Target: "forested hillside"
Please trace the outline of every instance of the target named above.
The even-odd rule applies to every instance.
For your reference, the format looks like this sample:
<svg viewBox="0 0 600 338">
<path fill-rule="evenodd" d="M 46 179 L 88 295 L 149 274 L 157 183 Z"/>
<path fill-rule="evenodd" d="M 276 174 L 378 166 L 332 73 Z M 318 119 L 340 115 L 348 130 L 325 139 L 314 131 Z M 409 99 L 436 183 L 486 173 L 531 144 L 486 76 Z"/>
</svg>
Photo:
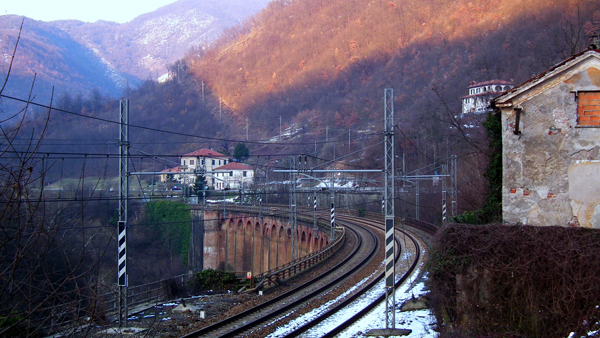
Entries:
<svg viewBox="0 0 600 338">
<path fill-rule="evenodd" d="M 349 127 L 381 115 L 376 98 L 380 97 L 384 87 L 394 87 L 402 110 L 422 109 L 424 101 L 434 96 L 430 88 L 435 87 L 444 93 L 452 107 L 458 107 L 458 98 L 464 95 L 469 82 L 499 78 L 521 81 L 587 46 L 581 26 L 591 19 L 592 10 L 600 7 L 589 0 L 566 1 L 480 0 L 433 0 L 427 1 L 405 0 L 383 1 L 362 0 L 348 1 L 299 0 L 295 1 L 274 1 L 259 15 L 231 32 L 203 57 L 192 61 L 196 75 L 206 81 L 238 115 L 253 115 L 253 111 L 269 111 L 273 116 L 292 115 L 312 109 L 325 114 L 330 122 Z M 336 112 L 342 115 L 341 119 L 335 119 Z"/>
<path fill-rule="evenodd" d="M 214 93 L 223 99 L 242 129 L 246 118 L 258 138 L 278 133 L 279 123 L 293 125 L 304 132 L 303 141 L 332 139 L 332 135 L 341 135 L 337 145 L 325 144 L 316 154 L 322 157 L 331 158 L 355 151 L 374 142 L 363 139 L 347 148 L 343 137 L 354 130 L 365 132 L 381 130 L 383 125 L 383 88 L 394 88 L 398 130 L 399 153 L 408 156 L 408 171 L 433 163 L 449 154 L 461 155 L 462 190 L 469 199 L 461 201 L 463 206 L 480 204 L 485 191 L 483 173 L 487 160 L 487 139 L 472 128 L 480 123 L 454 120 L 460 109 L 460 97 L 466 95 L 469 82 L 497 79 L 514 80 L 517 84 L 588 46 L 584 26 L 600 8 L 596 1 L 586 0 L 529 1 L 519 0 L 427 0 L 376 0 L 277 0 L 249 21 L 231 30 L 204 54 L 187 60 L 197 77 L 206 82 Z M 368 167 L 381 166 L 381 149 L 376 148 L 376 155 L 371 151 L 361 152 L 361 160 L 353 162 Z"/>
</svg>

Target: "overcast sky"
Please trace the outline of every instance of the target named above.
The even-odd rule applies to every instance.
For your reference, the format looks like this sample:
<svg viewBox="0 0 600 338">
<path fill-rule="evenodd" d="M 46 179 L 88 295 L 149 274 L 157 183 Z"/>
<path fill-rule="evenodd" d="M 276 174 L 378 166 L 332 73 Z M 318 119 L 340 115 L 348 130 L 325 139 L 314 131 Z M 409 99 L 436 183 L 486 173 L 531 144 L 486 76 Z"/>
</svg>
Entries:
<svg viewBox="0 0 600 338">
<path fill-rule="evenodd" d="M 73 19 L 88 22 L 94 22 L 98 20 L 112 21 L 120 23 L 128 22 L 139 15 L 153 11 L 161 7 L 174 2 L 178 0 L 103 0 L 99 1 L 81 0 L 2 0 L 0 3 L 0 15 L 12 14 L 24 16 L 36 20 L 47 21 Z"/>
</svg>

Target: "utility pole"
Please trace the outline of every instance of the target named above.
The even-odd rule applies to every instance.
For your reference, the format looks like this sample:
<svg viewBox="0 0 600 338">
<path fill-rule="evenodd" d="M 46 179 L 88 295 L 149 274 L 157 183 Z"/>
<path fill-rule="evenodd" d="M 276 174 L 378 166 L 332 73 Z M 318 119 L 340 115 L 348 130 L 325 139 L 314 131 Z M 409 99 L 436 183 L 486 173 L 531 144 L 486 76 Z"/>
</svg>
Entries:
<svg viewBox="0 0 600 338">
<path fill-rule="evenodd" d="M 291 166 L 290 177 L 291 182 L 290 191 L 290 212 L 289 221 L 292 232 L 292 262 L 299 258 L 298 253 L 298 240 L 297 221 L 297 217 L 296 210 L 297 212 L 296 196 L 296 192 L 295 188 L 296 182 L 295 183 L 296 178 L 295 161 L 292 156 L 290 159 Z M 301 160 L 301 156 L 299 162 L 299 164 Z"/>
<path fill-rule="evenodd" d="M 385 111 L 384 115 L 385 159 L 384 182 L 385 206 L 385 265 L 386 269 L 385 274 L 386 300 L 386 327 L 382 330 L 372 330 L 366 335 L 371 335 L 375 334 L 380 336 L 403 335 L 410 334 L 411 330 L 396 330 L 395 325 L 395 243 L 394 239 L 395 225 L 395 213 L 394 204 L 395 194 L 394 187 L 395 175 L 394 160 L 395 156 L 394 145 L 394 119 L 393 96 L 393 89 L 389 88 L 384 90 L 384 101 Z"/>
<path fill-rule="evenodd" d="M 205 94 L 204 89 L 205 85 L 203 80 L 201 84 L 202 90 L 201 94 L 202 96 L 202 102 L 204 106 L 205 103 Z"/>
<path fill-rule="evenodd" d="M 335 200 L 334 185 L 335 185 L 334 181 L 335 181 L 334 177 L 335 173 L 331 171 L 331 182 L 330 186 L 331 202 L 331 214 L 330 221 L 331 219 L 330 237 L 330 241 L 334 242 L 333 241 L 335 237 Z"/>
<path fill-rule="evenodd" d="M 394 128 L 393 89 L 389 88 L 384 90 L 385 114 L 384 120 L 385 126 L 384 132 L 385 138 L 385 189 L 385 230 L 386 228 L 385 249 L 386 254 L 385 261 L 386 269 L 385 273 L 386 287 L 386 330 L 395 330 L 395 266 L 394 262 L 395 254 L 395 244 L 394 239 L 395 223 L 394 197 L 395 199 L 394 188 L 394 159 L 395 155 L 394 146 Z"/>
<path fill-rule="evenodd" d="M 316 189 L 313 194 L 313 236 L 315 236 L 316 235 L 318 231 L 317 209 L 317 194 Z"/>
<path fill-rule="evenodd" d="M 452 204 L 452 216 L 457 216 L 457 203 L 458 193 L 457 182 L 458 184 L 457 177 L 457 155 L 453 155 L 452 158 L 451 163 L 451 177 L 452 181 L 451 186 L 452 186 L 451 190 Z"/>
<path fill-rule="evenodd" d="M 119 312 L 119 327 L 123 326 L 127 326 L 127 319 L 128 315 L 127 300 L 128 286 L 126 244 L 127 246 L 128 208 L 129 174 L 129 127 L 129 100 L 120 100 L 120 121 L 119 150 L 120 189 L 119 202 L 119 219 L 117 224 L 118 238 L 118 262 Z M 123 297 L 124 301 L 125 313 L 122 313 L 123 303 Z"/>
<path fill-rule="evenodd" d="M 440 180 L 442 180 L 442 224 L 446 223 L 447 221 L 447 199 L 446 201 L 447 190 L 446 177 L 444 177 Z M 446 164 L 442 164 L 442 175 L 447 176 L 449 176 L 448 169 L 448 165 Z"/>
<path fill-rule="evenodd" d="M 416 220 L 420 220 L 420 184 L 420 180 L 416 180 L 415 200 L 415 218 Z M 416 173 L 417 176 L 420 176 L 420 170 L 417 170 Z"/>
<path fill-rule="evenodd" d="M 279 121 L 280 119 L 279 134 L 280 134 L 279 137 L 280 142 L 282 139 L 282 118 L 280 114 Z"/>
</svg>

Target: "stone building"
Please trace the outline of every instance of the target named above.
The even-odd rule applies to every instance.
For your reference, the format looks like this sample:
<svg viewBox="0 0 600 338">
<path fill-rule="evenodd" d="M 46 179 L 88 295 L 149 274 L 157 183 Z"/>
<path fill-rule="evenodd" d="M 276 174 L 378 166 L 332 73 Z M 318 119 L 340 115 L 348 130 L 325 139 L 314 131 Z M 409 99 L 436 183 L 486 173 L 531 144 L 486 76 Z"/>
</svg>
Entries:
<svg viewBox="0 0 600 338">
<path fill-rule="evenodd" d="M 596 46 L 591 48 L 560 63 L 493 100 L 491 104 L 497 113 L 501 113 L 503 149 L 503 218 L 506 223 L 518 223 L 534 225 L 570 225 L 600 228 L 600 52 Z"/>
</svg>

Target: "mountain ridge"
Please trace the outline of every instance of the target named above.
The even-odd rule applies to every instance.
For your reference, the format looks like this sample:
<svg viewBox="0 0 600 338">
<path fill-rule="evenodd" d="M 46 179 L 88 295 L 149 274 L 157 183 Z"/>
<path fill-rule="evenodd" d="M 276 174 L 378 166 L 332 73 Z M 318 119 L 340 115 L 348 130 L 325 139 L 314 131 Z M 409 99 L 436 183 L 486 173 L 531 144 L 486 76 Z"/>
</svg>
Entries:
<svg viewBox="0 0 600 338">
<path fill-rule="evenodd" d="M 237 24 L 246 17 L 264 7 L 269 0 L 255 0 L 251 1 L 229 0 L 218 4 L 203 0 L 180 0 L 152 12 L 143 14 L 124 24 L 105 21 L 90 23 L 74 20 L 64 20 L 45 22 L 25 18 L 17 53 L 5 94 L 21 97 L 27 96 L 35 73 L 37 76 L 33 95 L 42 101 L 48 101 L 53 86 L 58 94 L 65 93 L 89 95 L 94 89 L 112 97 L 119 96 L 125 88 L 136 85 L 147 79 L 157 79 L 168 72 L 168 66 L 180 59 L 192 48 L 205 46 L 218 37 L 222 30 Z M 23 17 L 12 15 L 0 16 L 0 53 L 4 56 L 0 60 L 0 68 L 6 74 Z"/>
</svg>

